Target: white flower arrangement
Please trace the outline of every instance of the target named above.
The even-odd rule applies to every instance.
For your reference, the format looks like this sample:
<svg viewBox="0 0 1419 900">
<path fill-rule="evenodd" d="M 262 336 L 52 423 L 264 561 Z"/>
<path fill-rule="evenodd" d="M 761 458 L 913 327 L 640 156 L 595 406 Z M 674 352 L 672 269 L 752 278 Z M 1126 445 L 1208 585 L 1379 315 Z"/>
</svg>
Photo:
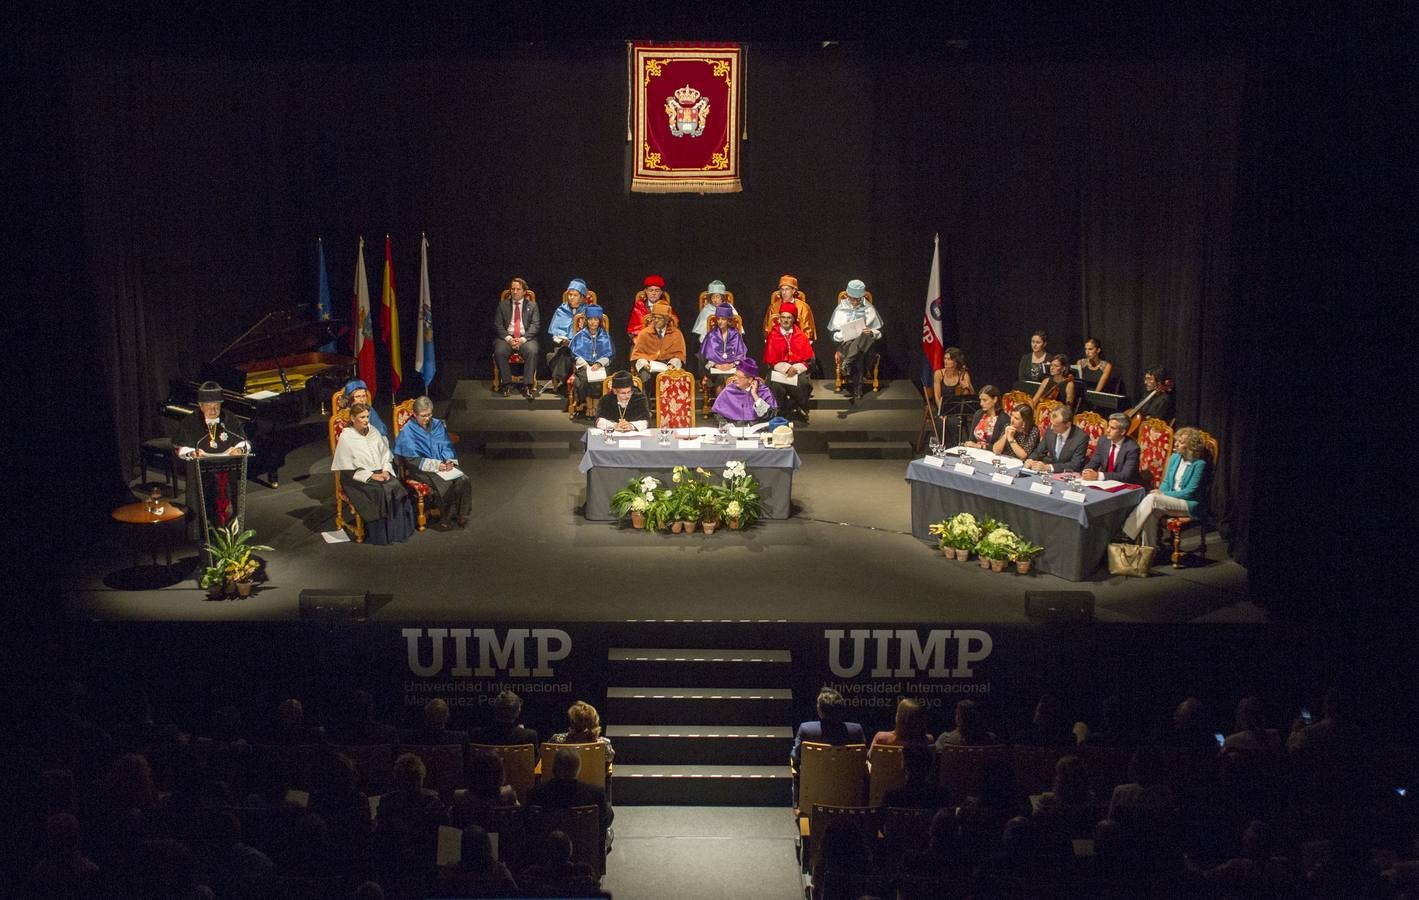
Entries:
<svg viewBox="0 0 1419 900">
<path fill-rule="evenodd" d="M 652 476 L 645 476 L 640 480 L 640 484 L 643 491 L 648 494 L 660 486 L 659 480 Z"/>
<path fill-rule="evenodd" d="M 725 505 L 724 513 L 727 517 L 734 518 L 739 517 L 742 513 L 742 507 L 738 500 L 732 500 Z"/>
<path fill-rule="evenodd" d="M 648 508 L 653 496 L 648 493 L 633 500 L 630 508 L 635 511 L 643 512 Z"/>
<path fill-rule="evenodd" d="M 722 475 L 723 479 L 728 482 L 744 478 L 747 474 L 747 468 L 744 461 L 736 460 L 731 460 L 726 463 L 726 467 Z"/>
</svg>

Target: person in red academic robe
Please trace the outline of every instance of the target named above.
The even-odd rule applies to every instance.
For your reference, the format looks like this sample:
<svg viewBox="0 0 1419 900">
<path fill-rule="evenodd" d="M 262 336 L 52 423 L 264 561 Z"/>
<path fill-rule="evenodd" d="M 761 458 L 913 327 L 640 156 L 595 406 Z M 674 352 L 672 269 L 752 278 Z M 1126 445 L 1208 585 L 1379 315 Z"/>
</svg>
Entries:
<svg viewBox="0 0 1419 900">
<path fill-rule="evenodd" d="M 794 302 L 783 302 L 780 307 L 776 324 L 770 330 L 765 343 L 765 364 L 784 378 L 796 379 L 792 384 L 771 378 L 770 387 L 782 412 L 806 425 L 809 421 L 808 404 L 812 391 L 812 384 L 807 372 L 814 358 L 812 344 L 797 321 L 798 307 Z"/>
</svg>

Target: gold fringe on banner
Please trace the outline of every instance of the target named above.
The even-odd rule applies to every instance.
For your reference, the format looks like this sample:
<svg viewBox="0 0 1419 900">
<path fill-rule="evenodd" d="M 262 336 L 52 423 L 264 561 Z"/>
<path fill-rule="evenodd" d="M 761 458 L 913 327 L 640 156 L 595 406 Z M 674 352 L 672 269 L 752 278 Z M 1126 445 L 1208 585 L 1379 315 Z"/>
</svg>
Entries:
<svg viewBox="0 0 1419 900">
<path fill-rule="evenodd" d="M 740 59 L 740 77 L 738 86 L 740 99 L 741 133 L 741 141 L 748 141 L 747 114 L 747 68 L 748 56 L 746 43 L 741 50 Z"/>
<path fill-rule="evenodd" d="M 662 183 L 644 180 L 637 181 L 634 191 L 638 193 L 698 193 L 702 194 L 719 193 L 733 193 L 742 192 L 742 184 L 739 179 L 729 180 L 703 180 L 679 179 L 672 183 Z"/>
<path fill-rule="evenodd" d="M 633 119 L 635 82 L 633 42 L 626 41 L 627 55 L 627 91 L 626 114 L 626 139 L 628 143 L 633 142 Z"/>
</svg>

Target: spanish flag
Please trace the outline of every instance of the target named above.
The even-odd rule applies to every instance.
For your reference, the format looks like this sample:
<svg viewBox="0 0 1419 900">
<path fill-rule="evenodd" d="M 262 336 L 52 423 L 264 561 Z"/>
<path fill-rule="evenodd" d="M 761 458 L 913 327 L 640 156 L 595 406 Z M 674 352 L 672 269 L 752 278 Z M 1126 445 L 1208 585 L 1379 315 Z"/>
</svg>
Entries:
<svg viewBox="0 0 1419 900">
<path fill-rule="evenodd" d="M 402 365 L 399 335 L 399 327 L 395 292 L 390 237 L 386 235 L 386 254 L 383 277 L 381 319 L 380 318 L 381 338 L 388 348 L 393 372 L 391 399 L 394 399 L 402 383 Z"/>
</svg>

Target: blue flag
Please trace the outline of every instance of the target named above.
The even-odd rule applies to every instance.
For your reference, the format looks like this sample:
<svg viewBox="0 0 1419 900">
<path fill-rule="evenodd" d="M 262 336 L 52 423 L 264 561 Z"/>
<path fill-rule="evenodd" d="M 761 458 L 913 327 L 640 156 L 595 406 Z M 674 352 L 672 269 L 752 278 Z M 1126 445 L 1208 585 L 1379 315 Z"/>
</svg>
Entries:
<svg viewBox="0 0 1419 900">
<path fill-rule="evenodd" d="M 317 304 L 320 321 L 327 321 L 331 320 L 332 308 L 325 258 L 322 241 L 318 237 L 318 293 Z M 333 339 L 320 347 L 321 352 L 332 353 L 336 352 L 336 345 Z"/>
<path fill-rule="evenodd" d="M 427 255 L 428 243 L 426 236 L 421 235 L 420 283 L 418 317 L 419 326 L 415 352 L 415 369 L 421 373 L 426 393 L 433 380 L 436 368 Z"/>
</svg>

